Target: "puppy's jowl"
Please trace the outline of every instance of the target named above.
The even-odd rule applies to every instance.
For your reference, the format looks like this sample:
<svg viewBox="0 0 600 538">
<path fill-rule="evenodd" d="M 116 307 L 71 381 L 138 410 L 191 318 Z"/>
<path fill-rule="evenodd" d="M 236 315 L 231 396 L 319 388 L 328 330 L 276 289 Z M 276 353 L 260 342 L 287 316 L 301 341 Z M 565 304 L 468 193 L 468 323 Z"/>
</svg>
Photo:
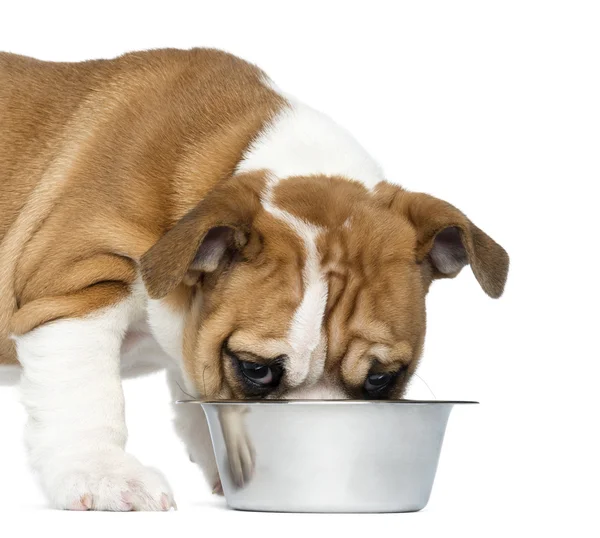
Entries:
<svg viewBox="0 0 600 538">
<path fill-rule="evenodd" d="M 30 416 L 25 437 L 31 460 L 51 504 L 62 509 L 161 510 L 172 507 L 173 495 L 164 477 L 127 453 L 121 376 L 166 367 L 174 399 L 191 396 L 206 398 L 332 398 L 377 399 L 400 398 L 419 360 L 425 332 L 425 296 L 433 279 L 453 277 L 468 263 L 483 290 L 493 298 L 501 295 L 509 266 L 505 251 L 455 207 L 431 196 L 407 191 L 386 181 L 382 170 L 346 131 L 324 115 L 280 91 L 261 70 L 219 50 L 133 52 L 113 60 L 78 63 L 48 63 L 10 54 L 0 56 L 0 365 L 21 365 L 22 398 Z M 213 487 L 219 488 L 219 477 L 200 407 L 177 407 L 176 428 Z"/>
</svg>

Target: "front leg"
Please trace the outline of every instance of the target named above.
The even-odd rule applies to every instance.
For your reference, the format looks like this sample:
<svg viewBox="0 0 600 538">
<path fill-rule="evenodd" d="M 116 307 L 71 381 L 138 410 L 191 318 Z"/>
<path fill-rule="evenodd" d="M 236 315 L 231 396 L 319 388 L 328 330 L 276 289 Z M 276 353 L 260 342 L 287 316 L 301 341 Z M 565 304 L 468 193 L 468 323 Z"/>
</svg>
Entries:
<svg viewBox="0 0 600 538">
<path fill-rule="evenodd" d="M 124 400 L 120 376 L 120 350 L 122 341 L 135 307 L 132 298 L 82 318 L 53 321 L 16 338 L 18 356 L 23 368 L 21 384 L 22 399 L 29 415 L 25 437 L 32 465 L 39 473 L 42 486 L 52 504 L 61 509 L 126 511 L 133 510 L 168 510 L 174 503 L 170 488 L 159 472 L 145 466 L 124 451 L 127 435 L 124 413 Z"/>
<path fill-rule="evenodd" d="M 217 494 L 222 494 L 222 488 L 206 417 L 200 405 L 182 405 L 173 403 L 175 429 L 185 445 L 191 460 L 199 466 L 213 492 Z M 167 378 L 173 401 L 190 399 L 193 394 L 184 393 L 184 373 L 170 369 L 167 373 Z"/>
</svg>

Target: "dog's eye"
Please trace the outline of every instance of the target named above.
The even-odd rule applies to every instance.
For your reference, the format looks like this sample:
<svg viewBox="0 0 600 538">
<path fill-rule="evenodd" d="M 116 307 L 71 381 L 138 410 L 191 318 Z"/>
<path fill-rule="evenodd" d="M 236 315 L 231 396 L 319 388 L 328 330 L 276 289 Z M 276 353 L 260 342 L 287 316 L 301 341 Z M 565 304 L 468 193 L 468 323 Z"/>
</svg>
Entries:
<svg viewBox="0 0 600 538">
<path fill-rule="evenodd" d="M 283 376 L 284 371 L 283 362 L 285 357 L 283 355 L 273 359 L 264 359 L 265 362 L 260 361 L 260 357 L 248 352 L 233 352 L 225 343 L 224 348 L 224 353 L 231 359 L 238 378 L 243 386 L 244 393 L 248 396 L 262 397 L 268 394 L 278 387 Z M 257 360 L 244 360 L 248 356 L 252 356 L 257 358 Z"/>
<path fill-rule="evenodd" d="M 398 372 L 372 372 L 368 374 L 363 386 L 363 393 L 366 399 L 384 399 L 388 398 L 392 388 L 394 386 L 397 379 L 401 374 L 402 370 Z"/>
<path fill-rule="evenodd" d="M 369 392 L 378 391 L 390 384 L 393 378 L 393 374 L 389 373 L 380 373 L 376 374 L 369 374 L 366 379 L 364 387 Z"/>
<path fill-rule="evenodd" d="M 248 393 L 263 394 L 277 387 L 281 380 L 283 373 L 283 368 L 279 361 L 266 364 L 250 361 L 246 361 L 242 360 L 233 354 L 229 354 L 237 363 L 240 376 L 246 387 Z"/>
<path fill-rule="evenodd" d="M 239 361 L 242 374 L 252 382 L 267 386 L 268 385 L 274 385 L 278 383 L 280 379 L 282 371 L 281 367 L 278 365 L 267 365 L 246 361 Z"/>
</svg>

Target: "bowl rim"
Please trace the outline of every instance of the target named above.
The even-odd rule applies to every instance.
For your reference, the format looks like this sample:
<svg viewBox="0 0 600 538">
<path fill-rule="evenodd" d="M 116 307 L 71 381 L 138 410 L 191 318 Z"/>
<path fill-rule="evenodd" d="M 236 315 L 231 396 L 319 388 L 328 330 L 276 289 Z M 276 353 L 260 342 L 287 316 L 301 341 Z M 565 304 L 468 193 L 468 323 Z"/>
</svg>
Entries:
<svg viewBox="0 0 600 538">
<path fill-rule="evenodd" d="M 308 399 L 294 399 L 286 400 L 282 399 L 262 400 L 201 400 L 189 399 L 175 401 L 176 404 L 199 404 L 222 405 L 278 405 L 282 404 L 293 405 L 333 405 L 338 404 L 342 405 L 347 404 L 374 405 L 436 405 L 440 404 L 447 405 L 479 404 L 479 401 L 443 400 L 412 400 L 408 399 L 392 400 L 361 400 L 339 399 L 316 399 L 312 400 Z"/>
</svg>

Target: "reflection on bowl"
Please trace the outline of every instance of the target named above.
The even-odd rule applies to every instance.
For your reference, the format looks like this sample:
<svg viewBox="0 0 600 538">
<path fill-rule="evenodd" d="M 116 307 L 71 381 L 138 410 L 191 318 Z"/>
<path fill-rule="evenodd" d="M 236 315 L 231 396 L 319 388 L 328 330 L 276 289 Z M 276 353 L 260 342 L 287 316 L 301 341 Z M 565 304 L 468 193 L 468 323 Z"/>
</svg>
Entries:
<svg viewBox="0 0 600 538">
<path fill-rule="evenodd" d="M 475 402 L 415 401 L 407 400 L 383 401 L 266 400 L 257 402 L 241 401 L 191 401 L 177 402 L 186 405 L 202 405 L 207 417 L 224 493 L 229 507 L 246 510 L 295 512 L 401 512 L 421 510 L 427 503 L 431 492 L 449 414 L 454 405 Z"/>
</svg>

